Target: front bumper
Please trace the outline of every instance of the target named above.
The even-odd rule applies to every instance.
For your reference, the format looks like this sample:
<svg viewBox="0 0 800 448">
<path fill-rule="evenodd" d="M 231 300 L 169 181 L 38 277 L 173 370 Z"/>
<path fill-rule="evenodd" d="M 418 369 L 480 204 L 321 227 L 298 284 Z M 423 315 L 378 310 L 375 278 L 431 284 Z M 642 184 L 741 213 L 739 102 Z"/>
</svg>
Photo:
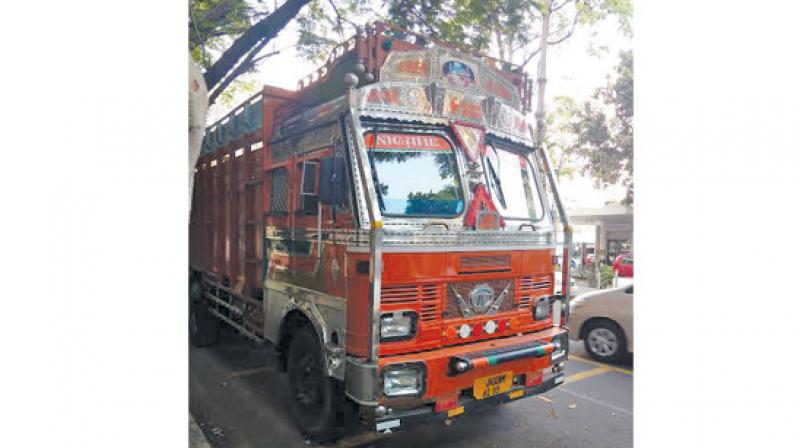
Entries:
<svg viewBox="0 0 800 448">
<path fill-rule="evenodd" d="M 541 383 L 533 387 L 515 386 L 507 392 L 487 399 L 479 400 L 472 398 L 463 398 L 459 400 L 459 407 L 439 413 L 435 412 L 433 404 L 427 405 L 417 408 L 398 411 L 393 411 L 380 419 L 376 417 L 371 429 L 380 433 L 387 433 L 400 431 L 431 422 L 443 422 L 448 419 L 462 414 L 480 412 L 505 403 L 531 397 L 548 391 L 561 384 L 564 380 L 565 374 L 562 372 L 546 375 Z"/>
<path fill-rule="evenodd" d="M 376 415 L 372 412 L 365 413 L 374 417 L 368 424 L 377 432 L 392 432 L 430 421 L 442 421 L 465 412 L 472 412 L 546 392 L 563 382 L 563 362 L 569 357 L 567 352 L 553 360 L 551 356 L 554 347 L 553 338 L 559 337 L 567 348 L 566 329 L 550 328 L 539 332 L 413 354 L 381 358 L 379 373 L 386 367 L 404 363 L 423 363 L 426 373 L 423 391 L 420 397 L 401 399 L 380 398 L 378 403 L 383 409 Z M 496 395 L 477 400 L 473 395 L 476 380 L 511 371 L 515 379 L 510 389 Z"/>
</svg>

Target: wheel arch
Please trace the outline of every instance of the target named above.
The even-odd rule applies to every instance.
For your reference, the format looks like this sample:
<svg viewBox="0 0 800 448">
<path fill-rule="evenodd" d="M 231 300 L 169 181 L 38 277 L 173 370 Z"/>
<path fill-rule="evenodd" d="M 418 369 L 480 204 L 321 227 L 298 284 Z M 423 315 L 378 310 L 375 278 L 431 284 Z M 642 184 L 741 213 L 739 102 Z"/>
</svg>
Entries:
<svg viewBox="0 0 800 448">
<path fill-rule="evenodd" d="M 321 347 L 325 345 L 321 336 L 321 332 L 314 320 L 309 317 L 306 313 L 299 309 L 295 308 L 285 314 L 281 321 L 279 328 L 279 334 L 277 344 L 277 348 L 280 355 L 280 364 L 281 370 L 285 372 L 287 368 L 286 364 L 288 349 L 292 338 L 296 331 L 307 326 L 313 329 L 316 335 Z"/>
</svg>

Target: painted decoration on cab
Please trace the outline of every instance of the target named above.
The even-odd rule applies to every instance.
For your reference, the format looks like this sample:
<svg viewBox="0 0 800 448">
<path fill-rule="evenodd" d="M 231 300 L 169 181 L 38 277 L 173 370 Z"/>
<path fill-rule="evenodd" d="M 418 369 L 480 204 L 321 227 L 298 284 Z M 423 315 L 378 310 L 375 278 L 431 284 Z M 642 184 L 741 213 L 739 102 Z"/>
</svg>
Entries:
<svg viewBox="0 0 800 448">
<path fill-rule="evenodd" d="M 489 125 L 500 130 L 523 138 L 527 137 L 527 123 L 525 119 L 525 115 L 510 106 L 499 102 L 495 102 L 491 106 Z"/>
<path fill-rule="evenodd" d="M 366 109 L 379 110 L 388 112 L 397 111 L 403 111 L 424 114 L 431 114 L 431 106 L 424 88 L 420 86 L 397 83 L 383 83 L 370 86 L 364 88 L 361 101 L 361 108 Z"/>
<path fill-rule="evenodd" d="M 481 102 L 479 98 L 453 90 L 449 90 L 445 92 L 442 114 L 448 117 L 453 118 L 460 119 L 472 122 L 483 123 L 484 117 Z"/>
<path fill-rule="evenodd" d="M 397 52 L 389 55 L 381 70 L 381 80 L 386 81 L 396 80 L 403 81 L 426 81 L 430 75 L 430 68 L 432 63 L 431 56 L 428 52 Z"/>
<path fill-rule="evenodd" d="M 469 87 L 475 85 L 475 76 L 473 70 L 466 64 L 459 61 L 452 60 L 443 64 L 442 68 L 442 72 L 445 78 L 452 85 L 463 87 Z"/>
<path fill-rule="evenodd" d="M 465 124 L 454 123 L 453 127 L 455 134 L 466 154 L 471 162 L 478 162 L 483 152 L 483 147 L 484 129 Z"/>
<path fill-rule="evenodd" d="M 502 101 L 516 109 L 520 109 L 520 102 L 517 88 L 511 83 L 498 74 L 493 70 L 482 64 L 480 78 L 481 89 L 490 94 L 502 100 Z"/>
<path fill-rule="evenodd" d="M 366 148 L 393 149 L 440 150 L 450 151 L 450 144 L 440 136 L 425 134 L 387 133 L 378 133 L 376 137 L 374 132 L 367 132 L 364 137 Z"/>
</svg>

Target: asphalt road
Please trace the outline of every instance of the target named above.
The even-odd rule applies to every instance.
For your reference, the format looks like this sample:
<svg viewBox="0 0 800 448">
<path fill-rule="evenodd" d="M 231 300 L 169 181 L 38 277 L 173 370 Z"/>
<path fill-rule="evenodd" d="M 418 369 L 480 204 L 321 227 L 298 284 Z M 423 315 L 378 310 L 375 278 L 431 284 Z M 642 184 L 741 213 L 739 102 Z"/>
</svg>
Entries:
<svg viewBox="0 0 800 448">
<path fill-rule="evenodd" d="M 621 365 L 606 365 L 589 360 L 581 343 L 572 341 L 565 384 L 545 394 L 500 406 L 495 410 L 455 418 L 452 425 L 432 424 L 370 442 L 367 446 L 388 448 L 436 446 L 440 447 L 501 448 L 631 447 L 633 420 L 632 359 Z M 308 446 L 288 415 L 288 380 L 284 374 L 279 373 L 271 347 L 260 347 L 230 332 L 224 332 L 220 344 L 202 349 L 190 348 L 190 409 L 212 447 L 303 447 Z"/>
</svg>

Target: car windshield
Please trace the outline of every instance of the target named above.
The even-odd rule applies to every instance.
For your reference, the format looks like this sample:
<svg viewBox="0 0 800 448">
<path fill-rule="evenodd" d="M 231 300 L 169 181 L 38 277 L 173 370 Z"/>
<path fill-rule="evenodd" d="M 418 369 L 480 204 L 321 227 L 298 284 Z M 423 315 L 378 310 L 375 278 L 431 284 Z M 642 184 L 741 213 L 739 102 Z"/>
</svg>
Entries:
<svg viewBox="0 0 800 448">
<path fill-rule="evenodd" d="M 543 206 L 535 184 L 535 179 L 531 165 L 525 156 L 488 144 L 486 150 L 486 174 L 494 202 L 503 217 L 537 221 L 543 219 Z"/>
<path fill-rule="evenodd" d="M 439 136 L 423 134 L 403 134 L 381 133 L 368 133 L 365 137 L 365 142 L 369 150 L 369 157 L 381 212 L 387 216 L 452 217 L 461 214 L 464 208 L 464 200 L 454 153 L 448 141 Z"/>
</svg>

